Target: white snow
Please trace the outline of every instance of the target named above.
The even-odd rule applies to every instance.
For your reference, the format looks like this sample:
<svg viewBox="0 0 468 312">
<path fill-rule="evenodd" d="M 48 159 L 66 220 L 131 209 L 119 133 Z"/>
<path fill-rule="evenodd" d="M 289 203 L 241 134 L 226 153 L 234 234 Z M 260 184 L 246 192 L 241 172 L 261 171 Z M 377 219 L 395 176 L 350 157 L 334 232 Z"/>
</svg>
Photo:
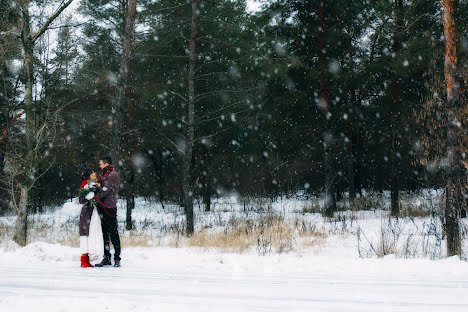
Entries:
<svg viewBox="0 0 468 312">
<path fill-rule="evenodd" d="M 79 216 L 81 211 L 82 205 L 81 205 L 76 201 L 72 202 L 66 202 L 62 207 L 58 214 L 63 214 L 64 216 L 73 217 Z"/>
<path fill-rule="evenodd" d="M 310 253 L 273 255 L 263 257 L 252 254 L 236 254 L 210 253 L 194 248 L 147 248 L 139 247 L 123 249 L 122 268 L 98 268 L 80 269 L 79 264 L 79 249 L 44 243 L 33 243 L 23 248 L 11 246 L 0 251 L 0 311 L 177 311 L 400 311 L 466 311 L 468 307 L 468 263 L 452 258 L 436 261 L 417 259 L 406 260 L 389 257 L 382 259 L 367 259 L 318 256 Z"/>
</svg>

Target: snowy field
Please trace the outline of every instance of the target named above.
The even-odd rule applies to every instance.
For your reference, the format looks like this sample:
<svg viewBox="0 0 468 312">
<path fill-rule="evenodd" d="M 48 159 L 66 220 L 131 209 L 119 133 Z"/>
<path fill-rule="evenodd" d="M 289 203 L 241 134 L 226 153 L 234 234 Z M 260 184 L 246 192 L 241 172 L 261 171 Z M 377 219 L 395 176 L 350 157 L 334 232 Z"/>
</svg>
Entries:
<svg viewBox="0 0 468 312">
<path fill-rule="evenodd" d="M 196 233 L 191 241 L 183 237 L 184 216 L 180 207 L 139 199 L 133 213 L 135 230 L 124 231 L 125 203 L 120 203 L 119 227 L 123 244 L 122 267 L 80 269 L 79 264 L 80 253 L 76 239 L 79 205 L 71 202 L 30 217 L 30 243 L 23 249 L 11 241 L 15 216 L 0 216 L 0 311 L 259 311 L 468 311 L 468 262 L 455 258 L 445 259 L 445 248 L 441 225 L 438 193 L 429 192 L 403 198 L 402 207 L 412 212 L 399 219 L 387 218 L 388 194 L 380 198 L 369 195 L 367 201 L 361 203 L 363 211 L 346 210 L 338 212 L 333 220 L 313 211 L 321 200 L 299 197 L 294 199 L 240 201 L 236 196 L 215 201 L 211 212 L 202 212 L 202 207 L 196 211 Z M 239 247 L 225 240 L 237 236 L 254 244 Z M 465 235 L 467 226 L 464 219 L 461 225 Z M 464 238 L 463 253 L 468 249 Z M 93 256 L 93 263 L 101 259 Z"/>
<path fill-rule="evenodd" d="M 273 255 L 262 257 L 250 254 L 213 253 L 191 248 L 132 247 L 123 250 L 124 267 L 118 268 L 83 269 L 78 267 L 78 249 L 44 243 L 33 243 L 22 249 L 0 253 L 0 311 L 233 311 L 438 311 L 468 311 L 468 264 L 455 258 L 435 261 L 423 259 L 395 259 L 392 255 L 379 259 L 360 259 L 356 257 L 343 257 L 319 256 L 309 253 Z"/>
</svg>

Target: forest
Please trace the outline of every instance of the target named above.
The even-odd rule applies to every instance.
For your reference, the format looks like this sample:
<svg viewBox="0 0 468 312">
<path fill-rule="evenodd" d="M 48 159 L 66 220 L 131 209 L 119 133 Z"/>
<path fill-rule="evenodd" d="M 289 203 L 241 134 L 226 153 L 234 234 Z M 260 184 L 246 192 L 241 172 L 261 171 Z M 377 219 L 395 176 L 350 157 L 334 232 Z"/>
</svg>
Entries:
<svg viewBox="0 0 468 312">
<path fill-rule="evenodd" d="M 429 190 L 443 190 L 444 198 L 436 213 L 443 221 L 448 255 L 461 254 L 460 219 L 466 216 L 467 192 L 468 112 L 466 85 L 468 74 L 468 0 L 430 0 L 262 0 L 252 10 L 252 1 L 240 0 L 0 0 L 0 215 L 15 215 L 14 241 L 23 246 L 27 243 L 28 215 L 45 213 L 49 209 L 77 197 L 82 172 L 88 168 L 98 169 L 98 161 L 108 155 L 121 176 L 121 210 L 127 231 L 132 229 L 132 211 L 140 197 L 164 206 L 178 205 L 185 215 L 183 233 L 189 236 L 197 231 L 196 216 L 211 212 L 215 199 L 233 196 L 244 202 L 267 199 L 273 202 L 283 198 L 320 198 L 319 212 L 330 219 L 342 209 L 345 201 L 357 209 L 368 194 L 389 194 L 388 210 L 393 219 L 401 216 L 401 198 Z"/>
</svg>

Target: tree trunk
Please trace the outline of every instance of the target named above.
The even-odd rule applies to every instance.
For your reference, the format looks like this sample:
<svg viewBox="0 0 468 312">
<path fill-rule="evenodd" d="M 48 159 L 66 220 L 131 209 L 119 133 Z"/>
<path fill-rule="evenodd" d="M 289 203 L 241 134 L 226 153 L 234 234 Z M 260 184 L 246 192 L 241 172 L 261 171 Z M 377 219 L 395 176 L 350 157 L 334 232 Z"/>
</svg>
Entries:
<svg viewBox="0 0 468 312">
<path fill-rule="evenodd" d="M 164 188 L 163 167 L 163 159 L 162 152 L 160 148 L 158 148 L 156 152 L 150 153 L 148 150 L 147 153 L 148 157 L 151 159 L 154 171 L 154 177 L 156 181 L 157 184 L 159 200 L 161 204 L 163 209 L 164 209 L 164 202 L 165 198 L 164 193 Z"/>
<path fill-rule="evenodd" d="M 355 110 L 354 114 L 357 118 L 355 124 L 355 132 L 354 130 L 355 138 L 353 144 L 354 151 L 355 169 L 354 180 L 355 192 L 361 197 L 362 193 L 363 173 L 363 166 L 364 150 L 362 147 L 361 137 L 363 126 L 362 106 L 363 92 L 364 94 L 363 86 L 361 85 L 357 94 Z"/>
<path fill-rule="evenodd" d="M 398 118 L 399 100 L 398 79 L 396 67 L 393 70 L 392 83 L 391 118 L 391 128 L 392 132 L 391 143 L 391 174 L 390 178 L 391 182 L 391 214 L 394 216 L 398 216 L 400 211 L 399 198 L 399 172 L 400 160 L 399 147 L 400 143 L 398 137 Z M 395 18 L 396 22 L 392 50 L 395 59 L 399 52 L 401 44 L 403 26 L 403 4 L 402 0 L 395 0 Z"/>
<path fill-rule="evenodd" d="M 3 187 L 2 189 L 0 186 L 0 215 L 7 211 L 7 196 L 6 192 Z M 5 165 L 5 149 L 1 147 L 2 143 L 0 140 L 0 176 L 4 173 Z M 8 114 L 6 110 L 1 110 L 0 113 L 0 124 L 5 125 L 7 124 L 9 117 L 8 119 Z M 0 128 L 0 132 L 1 130 L 3 133 L 3 129 Z"/>
<path fill-rule="evenodd" d="M 117 93 L 113 108 L 112 138 L 111 147 L 111 156 L 115 168 L 120 169 L 121 173 L 128 172 L 124 175 L 126 187 L 125 189 L 127 206 L 126 209 L 126 230 L 130 230 L 133 228 L 132 217 L 132 211 L 135 206 L 135 190 L 134 186 L 135 174 L 135 169 L 132 161 L 132 157 L 136 147 L 129 132 L 133 127 L 133 106 L 130 88 L 132 45 L 134 31 L 137 0 L 130 0 L 125 1 L 124 12 L 124 32 L 122 40 L 122 54 L 120 63 L 119 76 L 117 84 Z M 127 106 L 127 120 L 123 121 L 125 106 Z M 123 145 L 122 138 L 125 138 L 125 148 L 127 152 L 123 151 Z"/>
<path fill-rule="evenodd" d="M 345 103 L 347 115 L 348 117 L 346 121 L 346 134 L 348 141 L 347 140 L 348 175 L 348 182 L 349 200 L 354 202 L 355 196 L 355 162 L 353 144 L 353 121 L 352 117 L 354 113 L 351 108 L 350 101 L 353 97 L 349 97 Z"/>
<path fill-rule="evenodd" d="M 126 199 L 126 227 L 125 225 L 126 230 L 130 230 L 133 229 L 132 216 L 132 211 L 135 207 L 135 197 L 134 176 L 135 178 L 134 170 L 131 171 L 131 176 L 130 180 L 131 180 L 129 187 L 127 190 L 129 192 Z"/>
<path fill-rule="evenodd" d="M 27 233 L 27 209 L 29 192 L 34 185 L 36 178 L 36 167 L 37 153 L 36 149 L 35 116 L 33 97 L 34 71 L 34 47 L 36 40 L 45 33 L 52 22 L 71 4 L 73 0 L 69 0 L 61 5 L 59 9 L 47 19 L 38 32 L 31 33 L 30 18 L 29 11 L 30 1 L 27 0 L 23 1 L 17 1 L 21 12 L 21 33 L 20 37 L 23 50 L 24 77 L 25 85 L 24 103 L 26 118 L 26 127 L 25 131 L 26 143 L 26 155 L 23 181 L 18 182 L 20 190 L 20 206 L 18 209 L 18 216 L 14 238 L 17 243 L 22 246 L 26 245 Z"/>
<path fill-rule="evenodd" d="M 459 213 L 463 202 L 462 189 L 463 168 L 460 147 L 458 141 L 462 134 L 459 126 L 460 94 L 460 84 L 457 78 L 457 68 L 458 64 L 457 51 L 456 23 L 455 20 L 456 0 L 443 0 L 443 19 L 445 39 L 445 77 L 447 89 L 447 103 L 448 109 L 447 132 L 447 155 L 448 163 L 446 169 L 447 180 L 446 181 L 446 198 L 445 221 L 445 227 L 447 238 L 447 256 L 461 255 L 461 243 L 459 223 Z"/>
<path fill-rule="evenodd" d="M 187 235 L 191 236 L 194 232 L 193 192 L 191 185 L 191 163 L 193 151 L 194 133 L 194 124 L 195 80 L 195 69 L 196 47 L 197 20 L 198 10 L 198 0 L 192 0 L 191 34 L 189 42 L 189 65 L 188 88 L 187 126 L 186 131 L 187 129 L 183 162 L 182 185 L 184 196 L 184 201 L 186 216 L 187 230 Z"/>
<path fill-rule="evenodd" d="M 320 95 L 321 101 L 320 105 L 323 116 L 323 135 L 324 157 L 325 181 L 325 214 L 331 218 L 336 210 L 335 189 L 335 175 L 332 151 L 333 141 L 333 136 L 330 121 L 331 116 L 330 109 L 330 104 L 327 86 L 327 80 L 326 76 L 327 72 L 327 55 L 324 35 L 325 23 L 325 11 L 324 4 L 322 1 L 318 12 L 319 20 L 319 46 L 320 50 L 319 52 L 320 74 Z"/>
<path fill-rule="evenodd" d="M 203 189 L 203 202 L 205 206 L 205 211 L 208 212 L 211 210 L 211 190 L 212 186 L 211 167 L 212 156 L 209 150 L 209 148 L 204 148 L 205 150 L 204 161 L 202 173 Z"/>
<path fill-rule="evenodd" d="M 26 139 L 26 152 L 24 181 L 19 183 L 20 191 L 20 200 L 17 208 L 18 216 L 15 231 L 14 240 L 21 246 L 25 246 L 27 238 L 27 220 L 28 210 L 27 210 L 29 191 L 34 183 L 35 167 L 35 149 L 36 143 L 35 130 L 35 116 L 33 104 L 33 60 L 34 56 L 33 51 L 34 44 L 31 36 L 29 8 L 29 1 L 21 3 L 22 20 L 21 31 L 21 40 L 23 51 L 23 55 L 25 87 L 24 103 L 26 118 L 26 129 L 25 133 Z"/>
<path fill-rule="evenodd" d="M 126 97 L 129 85 L 130 65 L 132 50 L 132 44 L 134 32 L 135 16 L 136 14 L 137 0 L 127 0 L 125 11 L 125 25 L 124 34 L 122 41 L 123 50 L 120 65 L 119 76 L 117 84 L 117 92 L 112 111 L 112 139 L 110 151 L 111 157 L 114 163 L 114 167 L 118 169 L 121 162 L 122 140 L 122 122 L 125 104 L 128 99 Z"/>
<path fill-rule="evenodd" d="M 15 227 L 15 232 L 13 240 L 21 246 L 25 246 L 27 243 L 27 219 L 28 215 L 27 210 L 27 205 L 28 191 L 26 187 L 20 185 L 20 196 L 17 208 L 17 219 Z"/>
<path fill-rule="evenodd" d="M 157 168 L 158 185 L 159 195 L 159 199 L 163 209 L 164 209 L 164 202 L 165 198 L 164 189 L 164 175 L 163 177 L 164 169 L 164 161 L 161 149 L 158 149 L 157 154 L 158 152 L 158 158 L 159 160 Z"/>
</svg>

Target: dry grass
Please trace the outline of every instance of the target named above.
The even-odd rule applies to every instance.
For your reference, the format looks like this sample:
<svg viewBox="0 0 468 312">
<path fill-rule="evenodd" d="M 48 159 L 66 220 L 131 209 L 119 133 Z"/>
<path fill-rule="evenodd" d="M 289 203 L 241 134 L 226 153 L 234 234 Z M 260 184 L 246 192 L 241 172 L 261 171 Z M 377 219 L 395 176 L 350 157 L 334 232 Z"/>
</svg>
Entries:
<svg viewBox="0 0 468 312">
<path fill-rule="evenodd" d="M 400 210 L 400 217 L 409 217 L 411 218 L 418 217 L 422 218 L 429 217 L 434 214 L 433 213 L 432 211 L 415 206 L 410 203 L 401 203 Z"/>
<path fill-rule="evenodd" d="M 0 237 L 3 237 L 7 235 L 7 230 L 9 229 L 5 226 L 0 225 Z"/>
<path fill-rule="evenodd" d="M 190 237 L 186 237 L 178 235 L 168 242 L 168 246 L 175 247 L 192 247 L 217 248 L 224 252 L 242 253 L 255 248 L 261 254 L 266 254 L 271 252 L 282 253 L 297 250 L 303 247 L 319 246 L 327 236 L 325 233 L 318 231 L 312 227 L 301 227 L 300 222 L 286 222 L 282 216 L 276 215 L 264 215 L 254 220 L 250 219 L 231 218 L 227 227 L 222 232 L 208 229 L 200 230 Z"/>
<path fill-rule="evenodd" d="M 346 198 L 336 203 L 337 207 L 337 211 L 344 211 L 349 210 L 356 211 L 369 210 L 373 210 L 378 209 L 383 207 L 383 201 L 381 196 L 370 196 L 366 197 L 362 196 L 361 197 L 350 200 Z M 302 209 L 302 213 L 322 213 L 323 210 L 318 199 L 313 199 L 303 204 Z"/>
<path fill-rule="evenodd" d="M 120 236 L 121 244 L 122 248 L 129 247 L 150 247 L 155 246 L 155 242 L 154 242 L 153 238 L 147 235 L 122 235 Z"/>
<path fill-rule="evenodd" d="M 382 196 L 362 196 L 358 198 L 356 198 L 350 202 L 351 209 L 354 211 L 369 210 L 379 209 L 379 208 L 383 207 L 383 201 L 381 197 Z"/>
</svg>

